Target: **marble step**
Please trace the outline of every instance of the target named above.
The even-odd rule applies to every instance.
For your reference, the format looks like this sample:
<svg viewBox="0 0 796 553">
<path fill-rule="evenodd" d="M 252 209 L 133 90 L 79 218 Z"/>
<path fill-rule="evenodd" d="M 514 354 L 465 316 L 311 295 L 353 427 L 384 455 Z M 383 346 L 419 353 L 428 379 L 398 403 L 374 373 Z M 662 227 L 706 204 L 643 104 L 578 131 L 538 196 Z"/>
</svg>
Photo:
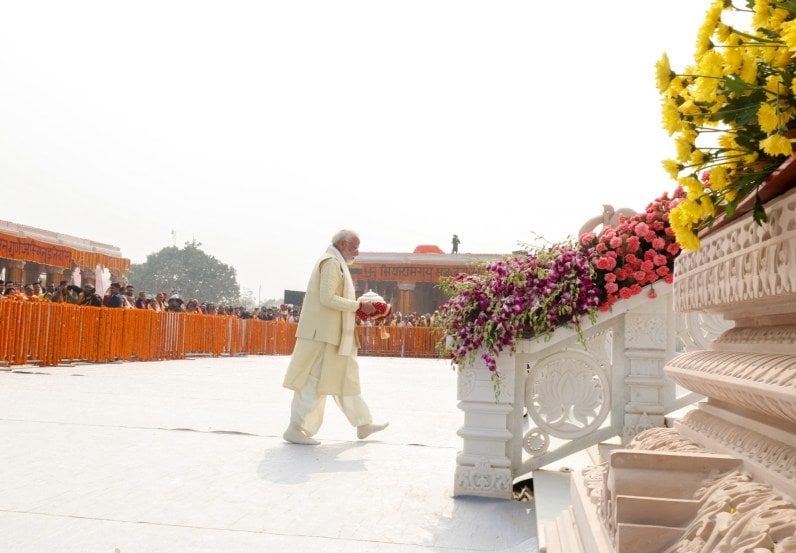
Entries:
<svg viewBox="0 0 796 553">
<path fill-rule="evenodd" d="M 544 529 L 545 535 L 545 543 L 544 547 L 541 551 L 548 553 L 583 553 L 583 549 L 578 534 L 572 509 L 568 508 L 563 511 L 555 520 L 546 524 Z"/>
</svg>

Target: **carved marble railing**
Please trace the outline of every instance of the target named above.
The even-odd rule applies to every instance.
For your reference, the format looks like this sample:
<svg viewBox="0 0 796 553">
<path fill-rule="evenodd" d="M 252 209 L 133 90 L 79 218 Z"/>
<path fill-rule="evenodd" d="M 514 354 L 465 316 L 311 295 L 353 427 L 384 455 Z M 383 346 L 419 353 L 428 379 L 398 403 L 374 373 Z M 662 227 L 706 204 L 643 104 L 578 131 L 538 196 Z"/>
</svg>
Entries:
<svg viewBox="0 0 796 553">
<path fill-rule="evenodd" d="M 545 530 L 547 552 L 706 553 L 720 551 L 796 553 L 796 190 L 765 206 L 769 222 L 760 226 L 748 215 L 703 238 L 701 250 L 682 254 L 676 261 L 674 295 L 676 310 L 722 315 L 735 324 L 703 349 L 684 353 L 667 362 L 665 372 L 672 382 L 707 398 L 670 428 L 654 428 L 639 434 L 627 448 L 613 451 L 607 463 L 572 474 L 572 506 Z"/>
<path fill-rule="evenodd" d="M 648 291 L 617 303 L 611 312 L 601 313 L 595 324 L 587 326 L 580 341 L 573 329 L 559 328 L 548 341 L 524 340 L 513 354 L 502 354 L 497 361 L 501 382 L 500 396 L 496 399 L 490 373 L 479 358 L 474 366 L 460 368 L 458 379 L 458 400 L 466 420 L 458 433 L 463 439 L 463 448 L 457 458 L 454 494 L 512 498 L 512 483 L 536 469 L 617 436 L 625 443 L 643 430 L 663 426 L 667 414 L 699 400 L 704 396 L 678 389 L 663 373 L 664 364 L 680 351 L 705 347 L 710 339 L 728 327 L 728 323 L 713 316 L 678 316 L 672 309 L 672 285 L 655 284 L 656 298 L 649 298 Z"/>
</svg>

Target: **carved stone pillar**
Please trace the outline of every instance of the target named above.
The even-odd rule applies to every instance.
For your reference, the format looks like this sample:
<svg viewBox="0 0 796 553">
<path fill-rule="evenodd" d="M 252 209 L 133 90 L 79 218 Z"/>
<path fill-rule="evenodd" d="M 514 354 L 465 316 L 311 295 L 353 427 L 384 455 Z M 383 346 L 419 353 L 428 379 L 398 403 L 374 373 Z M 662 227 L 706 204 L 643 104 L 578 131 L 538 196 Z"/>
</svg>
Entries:
<svg viewBox="0 0 796 553">
<path fill-rule="evenodd" d="M 26 262 L 18 260 L 9 260 L 7 266 L 8 272 L 7 270 L 6 281 L 13 282 L 17 283 L 19 285 L 24 283 L 25 268 Z"/>
<path fill-rule="evenodd" d="M 70 277 L 66 275 L 66 270 L 62 268 L 58 267 L 47 266 L 46 270 L 47 276 L 47 284 L 53 284 L 57 286 L 63 279 L 68 281 Z"/>
<path fill-rule="evenodd" d="M 42 267 L 39 263 L 29 261 L 25 262 L 25 266 L 23 272 L 22 282 L 25 284 L 32 283 L 39 281 L 41 277 Z"/>
<path fill-rule="evenodd" d="M 414 298 L 415 282 L 400 282 L 397 284 L 398 288 L 398 311 L 406 315 L 414 311 Z"/>
<path fill-rule="evenodd" d="M 625 315 L 624 355 L 627 364 L 625 382 L 626 398 L 614 398 L 624 402 L 624 414 L 623 442 L 627 443 L 637 434 L 650 428 L 664 426 L 664 407 L 675 395 L 673 385 L 666 379 L 663 371 L 666 360 L 671 359 L 675 353 L 673 320 L 665 302 L 672 300 L 669 294 L 648 301 Z"/>
<path fill-rule="evenodd" d="M 463 449 L 457 454 L 454 488 L 454 495 L 467 495 L 511 499 L 513 494 L 511 465 L 509 446 L 512 435 L 508 428 L 508 418 L 514 409 L 516 369 L 514 356 L 504 353 L 497 357 L 497 368 L 501 377 L 500 394 L 497 398 L 491 377 L 492 373 L 487 368 L 482 358 L 477 355 L 474 364 L 459 369 L 457 397 L 460 401 L 458 407 L 465 413 L 464 424 L 457 433 L 463 440 Z"/>
<path fill-rule="evenodd" d="M 666 373 L 677 383 L 709 398 L 677 424 L 680 433 L 703 447 L 741 459 L 745 468 L 758 480 L 773 487 L 774 491 L 796 499 L 796 373 L 793 368 L 796 362 L 796 190 L 765 206 L 769 222 L 760 227 L 747 216 L 704 240 L 701 250 L 681 255 L 676 266 L 676 309 L 684 311 L 704 311 L 718 313 L 735 322 L 735 327 L 725 332 L 711 343 L 709 349 L 679 356 L 666 366 Z M 794 510 L 793 526 L 796 530 L 796 514 Z"/>
</svg>

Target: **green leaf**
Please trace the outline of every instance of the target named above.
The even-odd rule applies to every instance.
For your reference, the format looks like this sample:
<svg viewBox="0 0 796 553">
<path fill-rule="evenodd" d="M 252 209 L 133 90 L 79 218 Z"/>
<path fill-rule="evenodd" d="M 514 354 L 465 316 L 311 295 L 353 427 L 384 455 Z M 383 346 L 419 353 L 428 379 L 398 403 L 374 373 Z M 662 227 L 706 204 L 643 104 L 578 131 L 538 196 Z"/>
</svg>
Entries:
<svg viewBox="0 0 796 553">
<path fill-rule="evenodd" d="M 725 89 L 729 92 L 739 94 L 749 89 L 754 87 L 744 81 L 739 77 L 735 75 L 731 75 L 724 79 Z"/>
<path fill-rule="evenodd" d="M 763 222 L 767 222 L 768 220 L 763 204 L 759 196 L 756 196 L 753 212 L 753 219 L 758 225 L 762 225 Z"/>
</svg>

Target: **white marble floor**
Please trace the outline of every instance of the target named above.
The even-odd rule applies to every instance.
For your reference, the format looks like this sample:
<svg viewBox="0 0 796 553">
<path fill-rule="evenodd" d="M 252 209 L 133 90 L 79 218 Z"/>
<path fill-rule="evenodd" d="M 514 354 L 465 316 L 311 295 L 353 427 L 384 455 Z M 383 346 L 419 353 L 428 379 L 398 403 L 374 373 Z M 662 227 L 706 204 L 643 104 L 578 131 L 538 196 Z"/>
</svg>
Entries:
<svg viewBox="0 0 796 553">
<path fill-rule="evenodd" d="M 537 502 L 523 502 L 452 496 L 455 457 L 462 441 L 455 433 L 464 420 L 456 405 L 456 376 L 448 363 L 440 360 L 361 358 L 363 390 L 376 421 L 391 421 L 388 430 L 360 441 L 332 401 L 328 402 L 318 447 L 287 444 L 280 437 L 288 421 L 291 393 L 280 386 L 288 357 L 253 356 L 249 357 L 53 367 L 14 367 L 14 371 L 0 371 L 0 552 L 17 553 L 227 553 L 272 551 L 309 552 L 377 552 L 381 553 L 502 551 L 515 553 L 538 551 L 537 519 L 553 519 L 567 501 L 568 475 L 551 470 L 538 472 Z"/>
</svg>

